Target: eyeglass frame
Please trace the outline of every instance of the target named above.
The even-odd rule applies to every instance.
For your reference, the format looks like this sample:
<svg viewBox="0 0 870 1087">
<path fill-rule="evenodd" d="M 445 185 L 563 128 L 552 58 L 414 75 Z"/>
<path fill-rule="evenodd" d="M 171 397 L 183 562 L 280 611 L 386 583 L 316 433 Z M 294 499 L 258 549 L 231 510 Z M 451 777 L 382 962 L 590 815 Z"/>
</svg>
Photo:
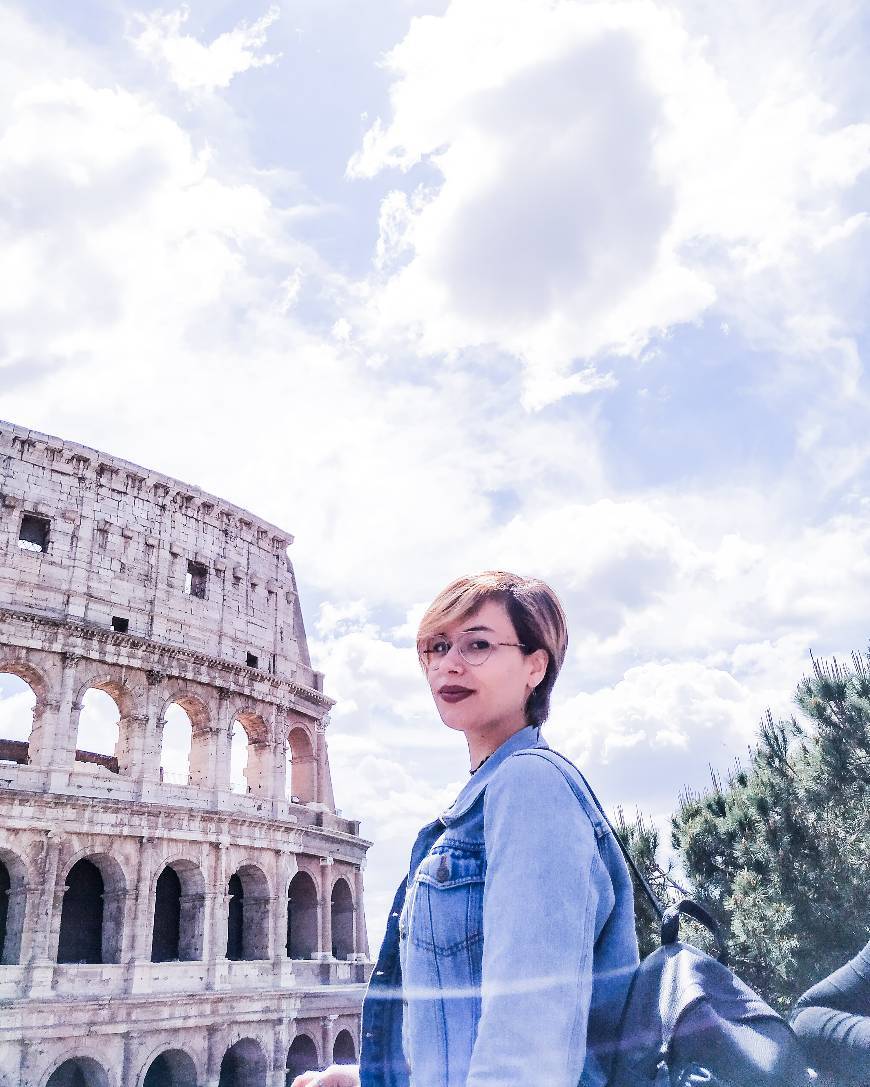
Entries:
<svg viewBox="0 0 870 1087">
<path fill-rule="evenodd" d="M 472 667 L 478 667 L 485 663 L 491 658 L 493 650 L 498 646 L 513 647 L 524 649 L 529 649 L 526 643 L 507 643 L 490 640 L 490 649 L 487 655 L 480 661 L 472 662 L 468 660 L 459 645 L 459 640 L 463 635 L 478 633 L 474 631 L 464 631 L 455 641 L 451 642 L 447 638 L 442 636 L 442 640 L 449 642 L 449 647 L 437 663 L 443 662 L 455 646 L 463 662 Z M 426 671 L 433 667 L 432 661 L 428 656 L 432 651 L 418 648 L 418 655 Z"/>
</svg>

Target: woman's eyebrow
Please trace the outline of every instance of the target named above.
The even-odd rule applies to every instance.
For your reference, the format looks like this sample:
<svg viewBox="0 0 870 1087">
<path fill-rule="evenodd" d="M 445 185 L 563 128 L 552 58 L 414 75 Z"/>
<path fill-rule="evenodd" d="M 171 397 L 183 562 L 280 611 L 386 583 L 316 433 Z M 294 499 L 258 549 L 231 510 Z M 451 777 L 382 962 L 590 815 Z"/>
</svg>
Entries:
<svg viewBox="0 0 870 1087">
<path fill-rule="evenodd" d="M 471 626 L 473 627 L 466 628 L 461 632 L 465 633 L 467 632 L 482 631 L 487 631 L 495 633 L 494 629 L 484 625 Z"/>
</svg>

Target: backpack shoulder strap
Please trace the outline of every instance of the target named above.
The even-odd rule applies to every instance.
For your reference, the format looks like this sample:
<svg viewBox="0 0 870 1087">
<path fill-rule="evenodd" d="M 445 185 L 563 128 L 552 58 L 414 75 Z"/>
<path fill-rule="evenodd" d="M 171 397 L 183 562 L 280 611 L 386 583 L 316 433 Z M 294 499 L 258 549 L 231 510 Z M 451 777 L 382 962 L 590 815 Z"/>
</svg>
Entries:
<svg viewBox="0 0 870 1087">
<path fill-rule="evenodd" d="M 515 753 L 517 755 L 534 755 L 544 758 L 558 769 L 562 774 L 575 796 L 585 809 L 587 805 L 587 799 L 574 778 L 567 770 L 566 765 L 571 767 L 577 774 L 583 783 L 588 794 L 616 841 L 627 864 L 645 893 L 659 919 L 663 918 L 665 912 L 645 877 L 642 873 L 619 835 L 608 818 L 606 812 L 581 771 L 566 757 L 550 748 L 527 748 Z"/>
</svg>

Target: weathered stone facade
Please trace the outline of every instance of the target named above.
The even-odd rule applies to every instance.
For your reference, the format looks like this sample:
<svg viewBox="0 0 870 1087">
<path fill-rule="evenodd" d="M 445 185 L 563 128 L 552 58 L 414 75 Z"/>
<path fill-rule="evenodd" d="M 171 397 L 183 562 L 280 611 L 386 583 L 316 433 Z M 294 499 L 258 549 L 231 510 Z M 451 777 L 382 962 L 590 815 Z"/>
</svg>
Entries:
<svg viewBox="0 0 870 1087">
<path fill-rule="evenodd" d="M 310 662 L 285 532 L 198 489 L 75 444 L 0 422 L 0 671 L 24 679 L 36 697 L 29 740 L 0 738 L 0 1082 L 3 1087 L 254 1087 L 282 1087 L 302 1068 L 355 1057 L 359 1043 L 359 1006 L 370 969 L 363 911 L 362 868 L 367 847 L 356 824 L 335 811 L 326 746 L 329 700 Z M 84 693 L 95 688 L 110 695 L 118 707 L 118 739 L 113 753 L 89 753 L 76 742 Z M 181 706 L 190 721 L 189 771 L 181 782 L 161 770 L 164 723 L 170 706 Z M 239 723 L 247 736 L 246 792 L 230 788 L 231 735 Z"/>
</svg>

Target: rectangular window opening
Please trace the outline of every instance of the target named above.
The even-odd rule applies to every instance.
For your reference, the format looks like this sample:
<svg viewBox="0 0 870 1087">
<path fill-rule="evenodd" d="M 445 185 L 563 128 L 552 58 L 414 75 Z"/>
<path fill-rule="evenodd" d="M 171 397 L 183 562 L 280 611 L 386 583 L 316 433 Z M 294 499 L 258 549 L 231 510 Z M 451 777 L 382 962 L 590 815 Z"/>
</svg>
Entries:
<svg viewBox="0 0 870 1087">
<path fill-rule="evenodd" d="M 247 666 L 254 668 L 258 668 L 258 656 L 252 653 L 248 652 L 246 656 L 246 662 Z"/>
<path fill-rule="evenodd" d="M 113 631 L 120 633 L 127 633 L 129 626 L 129 619 L 126 617 L 113 616 L 111 620 L 111 626 Z"/>
<path fill-rule="evenodd" d="M 189 560 L 188 564 L 185 585 L 185 594 L 205 600 L 206 594 L 207 569 L 203 564 Z"/>
<path fill-rule="evenodd" d="M 22 518 L 19 535 L 19 548 L 35 552 L 43 552 L 47 551 L 49 536 L 49 522 L 46 518 L 25 514 Z"/>
</svg>

